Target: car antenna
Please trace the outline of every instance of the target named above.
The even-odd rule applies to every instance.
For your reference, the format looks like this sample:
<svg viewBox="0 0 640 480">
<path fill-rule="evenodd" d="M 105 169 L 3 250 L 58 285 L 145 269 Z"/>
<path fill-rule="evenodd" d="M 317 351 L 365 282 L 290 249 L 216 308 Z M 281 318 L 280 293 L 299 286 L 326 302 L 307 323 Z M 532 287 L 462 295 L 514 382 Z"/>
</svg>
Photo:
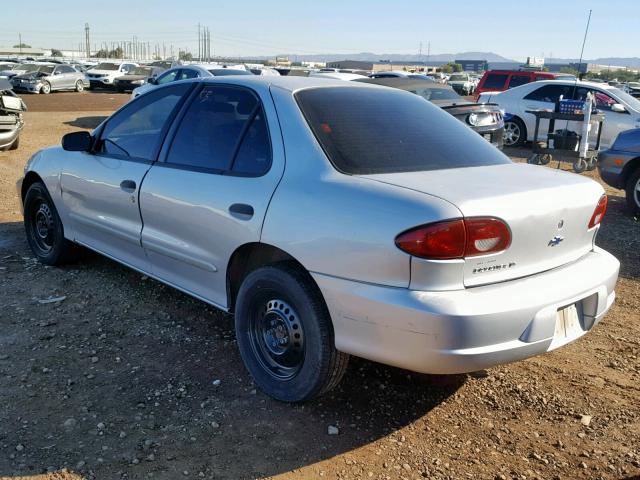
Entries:
<svg viewBox="0 0 640 480">
<path fill-rule="evenodd" d="M 583 56 L 587 37 L 589 29 L 592 12 L 592 9 L 589 10 L 588 18 L 584 35 L 578 66 L 578 75 L 575 80 L 574 87 L 572 94 L 572 98 L 575 98 L 575 93 L 577 88 L 577 84 L 580 76 L 580 70 L 582 67 Z"/>
</svg>

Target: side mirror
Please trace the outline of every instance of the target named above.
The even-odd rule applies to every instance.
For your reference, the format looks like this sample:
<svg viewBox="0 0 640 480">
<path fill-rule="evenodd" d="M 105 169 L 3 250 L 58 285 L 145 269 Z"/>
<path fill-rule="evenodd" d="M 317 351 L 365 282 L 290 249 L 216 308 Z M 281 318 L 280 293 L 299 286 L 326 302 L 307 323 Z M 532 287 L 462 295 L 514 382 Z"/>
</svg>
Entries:
<svg viewBox="0 0 640 480">
<path fill-rule="evenodd" d="M 155 85 L 157 85 L 157 79 L 154 77 L 150 77 L 152 78 L 148 78 L 147 82 L 150 84 Z"/>
<path fill-rule="evenodd" d="M 90 151 L 92 144 L 93 140 L 89 132 L 85 131 L 79 131 L 66 134 L 62 137 L 62 148 L 66 151 L 75 151 L 86 152 Z"/>
<path fill-rule="evenodd" d="M 617 103 L 611 105 L 611 111 L 619 113 L 625 113 L 628 111 L 627 110 L 624 105 Z"/>
<path fill-rule="evenodd" d="M 62 73 L 59 71 L 55 71 L 54 70 L 53 75 L 59 75 Z"/>
</svg>

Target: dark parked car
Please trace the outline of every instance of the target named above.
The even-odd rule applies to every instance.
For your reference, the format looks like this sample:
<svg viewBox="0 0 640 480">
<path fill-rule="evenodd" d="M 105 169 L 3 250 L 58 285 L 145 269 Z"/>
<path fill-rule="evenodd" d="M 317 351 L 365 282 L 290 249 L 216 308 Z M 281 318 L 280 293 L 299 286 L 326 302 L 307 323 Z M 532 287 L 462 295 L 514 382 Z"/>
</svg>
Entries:
<svg viewBox="0 0 640 480">
<path fill-rule="evenodd" d="M 121 93 L 126 91 L 131 92 L 136 88 L 146 83 L 150 78 L 154 78 L 165 70 L 161 69 L 163 68 L 150 66 L 140 66 L 142 67 L 137 67 L 129 73 L 114 80 L 114 87 Z"/>
<path fill-rule="evenodd" d="M 502 113 L 497 105 L 488 103 L 478 104 L 468 101 L 463 98 L 450 87 L 433 81 L 409 78 L 368 78 L 355 81 L 359 82 L 368 83 L 396 88 L 416 94 L 433 103 L 446 111 L 473 129 L 497 147 L 502 149 L 503 145 L 504 122 Z"/>
<path fill-rule="evenodd" d="M 611 148 L 599 154 L 598 169 L 603 180 L 612 187 L 626 190 L 626 198 L 628 206 L 632 214 L 636 215 L 640 215 L 640 128 L 625 131 L 619 134 Z"/>
<path fill-rule="evenodd" d="M 0 150 L 14 150 L 18 148 L 20 132 L 24 124 L 22 114 L 26 109 L 24 102 L 13 92 L 10 82 L 4 79 L 0 79 Z"/>
</svg>

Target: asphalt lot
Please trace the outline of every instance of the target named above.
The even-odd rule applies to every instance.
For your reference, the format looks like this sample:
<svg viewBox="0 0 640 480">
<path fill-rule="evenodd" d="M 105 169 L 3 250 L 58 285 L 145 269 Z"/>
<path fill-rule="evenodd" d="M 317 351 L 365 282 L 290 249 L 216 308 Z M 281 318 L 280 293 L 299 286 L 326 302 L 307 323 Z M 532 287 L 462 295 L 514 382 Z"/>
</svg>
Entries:
<svg viewBox="0 0 640 480">
<path fill-rule="evenodd" d="M 543 479 L 606 478 L 631 479 L 640 477 L 640 222 L 626 214 L 622 191 L 607 188 L 609 207 L 597 243 L 615 254 L 622 262 L 617 301 L 605 320 L 580 341 L 547 355 L 471 375 L 439 376 L 420 375 L 362 360 L 354 359 L 340 388 L 318 401 L 301 406 L 278 403 L 257 390 L 243 367 L 235 343 L 232 318 L 163 285 L 91 253 L 65 268 L 47 268 L 35 261 L 26 244 L 14 185 L 31 153 L 58 142 L 65 132 L 92 127 L 129 98 L 127 94 L 87 92 L 24 96 L 29 108 L 19 150 L 0 153 L 0 479 L 157 478 L 330 478 L 351 479 L 494 478 Z M 527 149 L 506 151 L 517 162 L 529 156 Z M 337 426 L 339 435 L 328 435 L 328 426 Z"/>
</svg>

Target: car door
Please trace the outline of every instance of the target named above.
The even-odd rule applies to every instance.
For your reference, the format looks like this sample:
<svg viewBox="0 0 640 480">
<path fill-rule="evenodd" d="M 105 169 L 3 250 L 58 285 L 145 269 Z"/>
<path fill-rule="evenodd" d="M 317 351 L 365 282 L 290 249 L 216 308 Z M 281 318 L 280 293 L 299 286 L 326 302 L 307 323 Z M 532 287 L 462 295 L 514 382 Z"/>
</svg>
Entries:
<svg viewBox="0 0 640 480">
<path fill-rule="evenodd" d="M 62 65 L 56 68 L 60 71 L 60 81 L 59 88 L 64 89 L 70 89 L 75 86 L 76 76 L 76 72 L 71 66 Z"/>
<path fill-rule="evenodd" d="M 601 148 L 607 148 L 611 146 L 620 132 L 637 127 L 637 122 L 632 114 L 627 110 L 623 112 L 616 112 L 612 110 L 612 106 L 620 102 L 603 90 L 595 88 L 578 87 L 575 91 L 574 99 L 584 101 L 586 98 L 587 93 L 593 93 L 595 98 L 597 110 L 605 114 L 605 120 L 602 127 L 601 144 Z M 596 131 L 593 127 L 589 136 L 591 144 L 595 144 Z"/>
<path fill-rule="evenodd" d="M 63 66 L 59 65 L 54 68 L 52 72 L 49 76 L 47 80 L 48 80 L 51 86 L 51 90 L 59 90 L 64 88 L 64 79 Z"/>
<path fill-rule="evenodd" d="M 170 134 L 174 137 L 164 147 L 159 160 L 147 174 L 140 194 L 140 207 L 143 220 L 142 243 L 150 262 L 153 275 L 173 285 L 223 308 L 227 307 L 226 284 L 226 270 L 231 255 L 240 245 L 260 241 L 262 225 L 269 202 L 284 169 L 284 155 L 276 114 L 267 89 L 260 96 L 254 91 L 236 86 L 206 85 L 194 93 L 190 104 Z"/>
<path fill-rule="evenodd" d="M 138 204 L 139 198 L 139 189 L 145 175 L 156 158 L 173 113 L 178 107 L 184 95 L 190 87 L 188 83 L 159 89 L 131 102 L 108 119 L 94 141 L 95 145 L 92 152 L 69 152 L 61 177 L 62 199 L 68 211 L 75 240 L 135 268 L 147 271 L 148 266 L 140 241 L 142 226 Z"/>
<path fill-rule="evenodd" d="M 526 112 L 529 110 L 540 110 L 544 109 L 554 111 L 556 103 L 561 96 L 566 99 L 570 99 L 572 94 L 572 89 L 571 85 L 565 84 L 544 84 L 525 95 L 520 103 L 521 107 L 521 117 L 525 123 L 527 130 L 528 139 L 532 139 L 534 134 L 536 118 L 533 114 Z M 540 122 L 538 139 L 545 140 L 549 125 L 549 120 L 541 118 Z M 564 125 L 559 125 L 556 121 L 556 129 L 564 128 Z"/>
</svg>

